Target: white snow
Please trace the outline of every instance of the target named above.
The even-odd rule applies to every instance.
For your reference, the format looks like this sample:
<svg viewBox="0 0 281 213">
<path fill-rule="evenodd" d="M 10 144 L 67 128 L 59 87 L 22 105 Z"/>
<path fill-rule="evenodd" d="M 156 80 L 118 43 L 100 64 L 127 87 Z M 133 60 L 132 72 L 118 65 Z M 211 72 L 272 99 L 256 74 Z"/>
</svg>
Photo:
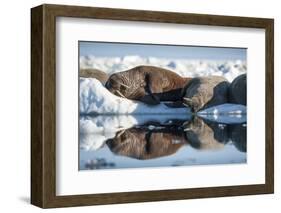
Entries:
<svg viewBox="0 0 281 213">
<path fill-rule="evenodd" d="M 106 57 L 84 56 L 80 56 L 80 68 L 95 68 L 105 72 L 109 74 L 113 74 L 113 73 L 127 70 L 139 65 L 151 65 L 160 67 L 168 69 L 175 72 L 184 77 L 210 76 L 211 75 L 222 76 L 226 77 L 230 82 L 236 77 L 241 74 L 246 73 L 247 67 L 246 61 L 242 60 L 202 60 L 180 59 L 171 59 L 151 57 L 143 57 L 136 55 L 129 55 L 124 57 Z"/>
<path fill-rule="evenodd" d="M 179 114 L 188 113 L 191 111 L 186 108 L 171 108 L 167 107 L 164 103 L 154 106 L 149 106 L 143 103 L 136 101 L 134 101 L 116 96 L 106 89 L 97 79 L 91 78 L 80 78 L 80 114 Z"/>
</svg>

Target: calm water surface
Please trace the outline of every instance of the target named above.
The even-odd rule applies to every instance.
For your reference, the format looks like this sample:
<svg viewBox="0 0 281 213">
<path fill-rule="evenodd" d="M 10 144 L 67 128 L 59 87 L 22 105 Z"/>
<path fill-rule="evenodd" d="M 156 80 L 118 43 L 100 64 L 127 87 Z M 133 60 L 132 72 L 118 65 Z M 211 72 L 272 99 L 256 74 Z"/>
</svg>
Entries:
<svg viewBox="0 0 281 213">
<path fill-rule="evenodd" d="M 115 169 L 128 168 L 161 167 L 202 165 L 247 163 L 246 150 L 246 133 L 247 127 L 246 122 L 246 115 L 236 117 L 217 119 L 213 121 L 187 115 L 159 115 L 119 116 L 100 116 L 92 116 L 80 117 L 80 131 L 79 170 L 86 170 Z"/>
</svg>

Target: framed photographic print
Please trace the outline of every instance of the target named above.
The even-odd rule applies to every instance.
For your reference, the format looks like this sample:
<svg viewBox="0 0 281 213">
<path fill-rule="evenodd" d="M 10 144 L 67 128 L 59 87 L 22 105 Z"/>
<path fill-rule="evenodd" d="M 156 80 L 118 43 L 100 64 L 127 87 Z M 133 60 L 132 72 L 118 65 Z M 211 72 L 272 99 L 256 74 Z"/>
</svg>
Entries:
<svg viewBox="0 0 281 213">
<path fill-rule="evenodd" d="M 31 203 L 42 208 L 169 200 L 273 193 L 274 187 L 274 27 L 273 19 L 194 14 L 102 8 L 55 5 L 42 5 L 31 9 L 31 147 Z"/>
</svg>

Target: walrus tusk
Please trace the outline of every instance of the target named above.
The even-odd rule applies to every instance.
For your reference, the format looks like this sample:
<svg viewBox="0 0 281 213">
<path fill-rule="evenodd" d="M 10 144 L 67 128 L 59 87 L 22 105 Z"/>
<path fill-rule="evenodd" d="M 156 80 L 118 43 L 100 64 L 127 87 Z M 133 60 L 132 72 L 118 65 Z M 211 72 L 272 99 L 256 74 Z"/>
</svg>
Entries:
<svg viewBox="0 0 281 213">
<path fill-rule="evenodd" d="M 127 129 L 124 129 L 122 130 L 116 134 L 116 136 L 117 138 L 121 136 L 126 130 Z"/>
<path fill-rule="evenodd" d="M 126 98 L 119 90 L 116 90 L 116 93 L 121 96 L 121 97 Z"/>
<path fill-rule="evenodd" d="M 188 102 L 192 102 L 192 99 L 185 97 L 182 98 Z"/>
<path fill-rule="evenodd" d="M 187 107 L 191 107 L 192 105 L 192 99 L 185 97 L 183 97 L 183 105 Z"/>
<path fill-rule="evenodd" d="M 127 85 L 122 83 L 118 83 L 121 85 L 127 88 L 131 88 Z"/>
<path fill-rule="evenodd" d="M 122 131 L 128 129 L 124 127 L 121 127 L 117 129 L 117 132 Z"/>
</svg>

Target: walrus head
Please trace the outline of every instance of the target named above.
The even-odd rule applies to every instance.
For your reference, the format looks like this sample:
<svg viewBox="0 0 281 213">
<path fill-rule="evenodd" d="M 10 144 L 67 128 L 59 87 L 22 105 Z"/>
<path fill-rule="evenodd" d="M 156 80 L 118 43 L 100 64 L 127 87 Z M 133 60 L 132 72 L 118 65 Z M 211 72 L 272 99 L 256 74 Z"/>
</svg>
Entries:
<svg viewBox="0 0 281 213">
<path fill-rule="evenodd" d="M 123 98 L 134 99 L 136 100 L 141 97 L 145 94 L 145 76 L 138 68 L 138 67 L 133 68 L 133 69 L 126 71 L 113 74 L 110 76 L 105 85 L 106 88 L 112 93 Z"/>
</svg>

